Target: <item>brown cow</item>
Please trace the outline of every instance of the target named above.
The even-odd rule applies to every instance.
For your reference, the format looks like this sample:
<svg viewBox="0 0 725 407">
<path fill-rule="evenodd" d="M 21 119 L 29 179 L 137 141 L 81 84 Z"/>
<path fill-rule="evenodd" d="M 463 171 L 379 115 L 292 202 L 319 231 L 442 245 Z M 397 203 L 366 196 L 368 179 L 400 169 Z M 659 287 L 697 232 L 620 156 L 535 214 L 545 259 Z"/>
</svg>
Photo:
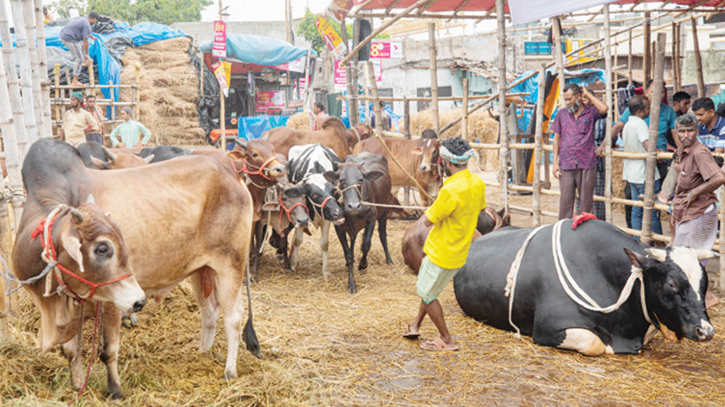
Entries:
<svg viewBox="0 0 725 407">
<path fill-rule="evenodd" d="M 423 250 L 426 239 L 432 228 L 425 226 L 423 216 L 407 229 L 403 238 L 401 248 L 405 264 L 409 266 L 415 274 L 417 274 L 425 254 Z M 473 240 L 481 236 L 505 226 L 510 226 L 510 217 L 508 212 L 503 208 L 495 210 L 487 206 L 479 215 L 476 229 Z"/>
<path fill-rule="evenodd" d="M 333 150 L 338 157 L 343 160 L 350 153 L 357 142 L 364 140 L 372 135 L 372 129 L 368 126 L 364 124 L 359 125 L 354 129 L 347 129 L 339 118 L 331 116 L 323 121 L 321 130 L 315 131 L 306 131 L 282 127 L 272 129 L 265 134 L 263 138 L 269 141 L 274 147 L 276 152 L 281 154 L 288 158 L 290 148 L 300 145 L 315 144 L 321 144 Z"/>
<path fill-rule="evenodd" d="M 440 144 L 438 138 L 420 138 L 408 140 L 387 138 L 383 137 L 382 139 L 390 151 L 405 169 L 434 200 L 442 184 L 442 171 L 439 161 L 439 152 Z M 391 158 L 376 136 L 367 140 L 362 141 L 354 147 L 353 155 L 365 151 L 375 154 L 383 155 L 387 158 L 390 176 L 392 181 L 392 190 L 393 196 L 397 196 L 400 187 L 416 187 L 415 184 Z M 424 207 L 429 205 L 428 199 L 421 195 Z"/>
<path fill-rule="evenodd" d="M 18 244 L 14 253 L 15 271 L 23 279 L 39 273 L 44 265 L 40 257 L 40 244 L 31 241 L 30 235 L 42 217 L 59 204 L 76 206 L 91 193 L 99 207 L 110 214 L 121 230 L 127 247 L 128 262 L 133 265 L 135 279 L 148 296 L 159 300 L 187 277 L 192 277 L 192 286 L 200 305 L 202 328 L 200 351 L 207 351 L 213 343 L 220 306 L 223 312 L 227 343 L 226 377 L 235 377 L 243 308 L 241 288 L 250 247 L 252 212 L 251 197 L 243 184 L 215 160 L 204 157 L 186 157 L 142 167 L 112 171 L 93 171 L 84 166 L 76 149 L 66 143 L 49 139 L 40 139 L 32 145 L 23 165 L 23 178 L 28 194 L 17 242 L 31 242 L 29 246 Z M 41 309 L 40 345 L 45 350 L 71 336 L 80 323 L 79 305 L 64 295 L 43 297 L 46 279 L 29 287 Z M 116 365 L 122 312 L 111 303 L 104 304 L 101 358 L 107 364 L 110 392 L 115 399 L 121 397 Z M 109 245 L 102 251 L 94 241 L 84 241 L 82 235 L 80 241 L 84 264 L 88 269 L 98 267 L 96 257 L 120 248 Z M 63 346 L 71 365 L 72 381 L 75 387 L 81 384 L 79 349 L 80 341 L 71 340 L 72 346 Z M 250 319 L 244 333 L 248 348 L 258 355 L 258 345 Z M 67 250 L 69 246 L 60 239 L 63 228 L 56 228 L 53 237 L 63 243 L 57 247 Z M 112 284 L 98 289 L 98 294 L 114 288 Z M 141 301 L 136 296 L 129 295 L 125 302 Z M 58 259 L 64 264 L 70 260 L 67 255 Z M 133 308 L 119 303 L 121 310 Z M 88 289 L 76 291 L 83 297 Z M 111 275 L 103 275 L 103 281 L 110 279 Z M 92 275 L 85 271 L 86 279 Z"/>
</svg>

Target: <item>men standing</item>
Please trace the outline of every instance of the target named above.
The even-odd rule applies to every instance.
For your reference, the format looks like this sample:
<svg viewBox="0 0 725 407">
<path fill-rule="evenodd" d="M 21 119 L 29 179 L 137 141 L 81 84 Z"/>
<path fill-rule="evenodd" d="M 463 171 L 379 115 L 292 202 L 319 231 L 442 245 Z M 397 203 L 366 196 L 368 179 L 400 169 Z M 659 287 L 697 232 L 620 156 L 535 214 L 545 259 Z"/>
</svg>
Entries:
<svg viewBox="0 0 725 407">
<path fill-rule="evenodd" d="M 467 171 L 466 163 L 475 153 L 465 141 L 457 137 L 444 140 L 441 144 L 440 154 L 448 177 L 434 204 L 424 213 L 424 221 L 427 227 L 434 226 L 425 242 L 424 251 L 427 255 L 420 266 L 417 285 L 417 292 L 421 299 L 417 316 L 406 328 L 403 337 L 411 339 L 419 338 L 419 330 L 424 316 L 429 315 L 441 335 L 420 345 L 422 349 L 433 351 L 453 351 L 458 349 L 447 328 L 440 303 L 437 298 L 446 286 L 465 263 L 474 233 L 477 218 L 480 211 L 486 207 L 485 186 L 481 178 Z"/>
<path fill-rule="evenodd" d="M 313 109 L 314 116 L 312 118 L 311 130 L 314 131 L 321 130 L 321 126 L 323 122 L 328 116 L 325 112 L 325 106 L 320 102 L 315 102 Z"/>
<path fill-rule="evenodd" d="M 105 119 L 102 113 L 100 108 L 96 104 L 96 96 L 91 94 L 86 96 L 86 109 L 93 117 L 97 121 L 98 125 L 99 131 L 98 133 L 86 133 L 86 141 L 94 141 L 100 144 L 103 144 L 103 135 L 104 125 Z"/>
<path fill-rule="evenodd" d="M 593 194 L 596 181 L 596 169 L 597 161 L 594 144 L 594 128 L 596 121 L 609 110 L 606 105 L 587 90 L 575 84 L 570 84 L 565 87 L 564 98 L 566 105 L 566 109 L 558 109 L 552 128 L 555 134 L 553 145 L 553 176 L 560 180 L 560 196 L 559 219 L 571 218 L 573 214 L 575 195 L 575 191 L 579 193 L 581 211 L 591 213 L 593 206 Z M 585 96 L 592 105 L 585 106 L 582 100 Z"/>
<path fill-rule="evenodd" d="M 698 140 L 707 147 L 712 152 L 717 153 L 721 153 L 725 151 L 725 119 L 715 113 L 715 109 L 714 102 L 709 98 L 700 98 L 693 101 L 692 108 L 699 124 L 699 131 Z"/>
<path fill-rule="evenodd" d="M 636 153 L 644 153 L 648 152 L 649 130 L 644 118 L 648 117 L 650 112 L 650 102 L 646 97 L 640 96 L 630 98 L 629 105 L 630 117 L 624 127 L 622 134 L 625 152 Z M 646 159 L 624 159 L 622 177 L 629 183 L 632 199 L 640 201 L 639 196 L 644 194 L 646 174 Z M 632 228 L 636 230 L 642 230 L 643 207 L 633 206 L 631 215 Z M 655 233 L 662 234 L 662 229 L 659 211 L 652 210 L 651 230 Z M 655 193 L 660 191 L 660 173 L 655 170 Z"/>
<path fill-rule="evenodd" d="M 63 117 L 63 125 L 61 131 L 61 138 L 75 147 L 79 144 L 86 141 L 86 133 L 99 133 L 99 125 L 90 113 L 82 107 L 83 94 L 80 92 L 72 92 L 71 97 L 71 109 L 66 111 Z"/>
<path fill-rule="evenodd" d="M 83 66 L 93 62 L 88 53 L 89 45 L 88 40 L 90 37 L 97 39 L 91 32 L 91 25 L 95 23 L 99 18 L 99 14 L 95 12 L 91 12 L 87 17 L 82 16 L 72 19 L 69 23 L 64 26 L 60 32 L 60 38 L 64 46 L 70 51 L 73 58 L 73 78 L 70 86 L 82 86 L 84 85 L 78 80 Z"/>
<path fill-rule="evenodd" d="M 697 120 L 691 113 L 676 118 L 676 131 L 683 145 L 678 148 L 674 166 L 679 170 L 671 170 L 667 177 L 677 177 L 675 196 L 673 200 L 673 213 L 675 228 L 675 237 L 672 245 L 689 247 L 694 249 L 711 250 L 716 239 L 718 228 L 718 212 L 715 205 L 717 198 L 714 191 L 725 183 L 725 173 L 719 168 L 707 147 L 698 140 Z M 706 304 L 708 308 L 720 302 L 708 289 Z"/>
<path fill-rule="evenodd" d="M 132 110 L 128 107 L 121 108 L 121 117 L 124 121 L 111 132 L 110 137 L 113 147 L 128 148 L 132 148 L 138 146 L 145 146 L 149 141 L 151 134 L 149 130 L 142 124 L 132 119 Z M 139 137 L 143 134 L 143 138 L 139 143 Z M 118 134 L 121 138 L 121 141 L 118 140 Z"/>
<path fill-rule="evenodd" d="M 383 127 L 382 126 L 383 131 L 389 131 L 392 126 L 392 120 L 385 110 L 385 102 L 380 100 L 379 104 L 381 111 L 381 115 L 382 119 Z M 371 116 L 369 125 L 375 130 L 377 122 L 374 111 Z"/>
<path fill-rule="evenodd" d="M 673 95 L 673 109 L 677 117 L 682 115 L 688 113 L 691 103 L 691 97 L 688 93 L 683 91 L 679 91 Z"/>
</svg>

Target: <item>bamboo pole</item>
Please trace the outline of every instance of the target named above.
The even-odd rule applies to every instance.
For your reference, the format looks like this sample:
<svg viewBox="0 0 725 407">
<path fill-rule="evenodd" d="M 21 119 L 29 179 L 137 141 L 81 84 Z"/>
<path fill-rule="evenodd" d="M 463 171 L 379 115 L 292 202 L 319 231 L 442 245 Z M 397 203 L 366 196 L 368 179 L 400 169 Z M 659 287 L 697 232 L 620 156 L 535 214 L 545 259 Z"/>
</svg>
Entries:
<svg viewBox="0 0 725 407">
<path fill-rule="evenodd" d="M 137 62 L 135 65 L 133 94 L 135 106 L 134 107 L 134 112 L 136 120 L 139 121 L 141 120 L 140 115 L 140 96 L 139 87 L 140 81 L 141 65 Z"/>
<path fill-rule="evenodd" d="M 355 53 L 352 58 L 351 71 L 351 79 L 354 90 L 351 102 L 351 110 L 353 110 L 350 117 L 356 124 L 356 125 L 360 123 L 360 119 L 358 98 L 359 94 L 358 90 L 359 76 L 359 62 L 358 53 Z M 354 42 L 359 38 L 360 24 L 358 19 L 356 19 L 353 29 Z"/>
<path fill-rule="evenodd" d="M 603 142 L 605 147 L 605 220 L 609 223 L 613 223 L 612 201 L 612 156 L 611 137 L 612 122 L 611 118 L 614 118 L 616 109 L 612 108 L 613 83 L 612 66 L 612 59 L 610 41 L 610 33 L 611 29 L 609 4 L 604 6 L 605 51 L 605 76 L 607 79 L 605 84 L 606 88 L 605 102 L 609 109 L 608 116 L 606 121 L 605 138 Z"/>
<path fill-rule="evenodd" d="M 681 77 L 682 75 L 680 62 L 681 62 L 680 56 L 681 36 L 681 23 L 677 23 L 675 26 L 675 35 L 673 38 L 674 52 L 672 61 L 675 73 L 675 92 L 678 92 L 682 90 L 682 81 Z"/>
<path fill-rule="evenodd" d="M 58 100 L 60 99 L 60 76 L 61 68 L 60 64 L 54 64 L 54 78 L 56 87 L 55 88 L 55 99 Z M 60 123 L 62 122 L 61 109 L 60 104 L 55 104 L 55 112 L 57 132 L 56 135 L 60 136 Z"/>
<path fill-rule="evenodd" d="M 559 94 L 558 101 L 560 108 L 564 103 L 564 98 L 563 98 L 565 83 L 564 58 L 561 46 L 562 46 L 561 31 L 560 23 L 557 17 L 553 17 L 552 21 L 554 40 L 555 54 L 555 59 L 559 81 Z"/>
<path fill-rule="evenodd" d="M 410 120 L 410 101 L 404 95 L 404 102 L 403 100 L 404 108 L 403 122 L 404 128 L 403 132 L 405 139 L 411 139 Z M 404 187 L 404 202 L 405 206 L 410 206 L 410 187 Z"/>
<path fill-rule="evenodd" d="M 415 9 L 424 5 L 431 0 L 419 0 L 419 1 L 410 6 L 400 13 L 394 17 L 388 20 L 375 30 L 366 38 L 362 41 L 360 41 L 348 55 L 340 61 L 340 64 L 347 64 L 353 57 L 359 51 L 368 43 L 387 28 L 403 17 L 409 14 Z"/>
<path fill-rule="evenodd" d="M 506 97 L 506 40 L 504 10 L 504 0 L 496 0 L 497 21 L 499 32 L 499 56 L 498 60 L 499 78 L 498 86 L 499 106 L 499 128 L 502 146 L 499 152 L 500 164 L 498 175 L 498 180 L 501 185 L 501 206 L 508 209 L 508 184 L 507 180 L 509 151 L 508 147 L 509 143 L 506 119 L 506 105 L 505 101 Z"/>
<path fill-rule="evenodd" d="M 22 0 L 22 11 L 28 43 L 28 50 L 30 58 L 33 96 L 33 104 L 35 113 L 36 129 L 36 139 L 43 136 L 44 124 L 44 118 L 43 97 L 41 89 L 41 77 L 37 47 L 34 7 L 33 0 Z"/>
<path fill-rule="evenodd" d="M 676 63 L 675 64 L 677 53 L 677 25 L 674 21 L 672 24 L 672 55 L 671 62 L 673 77 L 674 86 L 675 92 L 679 91 L 677 83 L 679 82 L 679 73 L 677 72 Z"/>
<path fill-rule="evenodd" d="M 656 165 L 657 142 L 659 126 L 660 103 L 652 103 L 650 114 L 650 126 L 648 146 L 648 156 L 646 162 L 645 195 L 642 223 L 642 243 L 649 244 L 651 240 L 651 222 L 654 199 L 654 188 Z M 654 85 L 652 93 L 652 100 L 657 101 L 661 100 L 662 94 L 666 37 L 666 33 L 659 33 L 657 37 L 657 46 L 655 58 Z"/>
<path fill-rule="evenodd" d="M 23 159 L 29 147 L 27 134 L 25 112 L 23 108 L 23 102 L 19 77 L 15 62 L 15 52 L 10 32 L 9 21 L 9 14 L 6 2 L 0 0 L 0 41 L 2 41 L 2 47 L 3 59 L 7 75 L 7 84 L 15 127 L 16 140 L 18 148 L 18 156 Z"/>
<path fill-rule="evenodd" d="M 44 137 L 52 137 L 52 119 L 50 101 L 50 81 L 48 75 L 48 66 L 45 39 L 46 39 L 44 26 L 43 22 L 44 18 L 42 11 L 43 5 L 41 0 L 34 0 L 34 10 L 36 25 L 37 53 L 38 57 L 38 64 L 41 83 L 42 108 L 43 118 L 43 124 L 42 133 Z"/>
<path fill-rule="evenodd" d="M 633 51 L 632 32 L 630 29 L 629 34 L 629 39 L 628 66 L 628 86 L 632 88 L 632 72 L 633 68 L 632 63 L 633 65 L 632 57 Z"/>
<path fill-rule="evenodd" d="M 532 187 L 533 189 L 533 226 L 537 227 L 541 225 L 541 204 L 540 200 L 541 192 L 541 182 L 540 178 L 541 168 L 543 130 L 543 114 L 545 99 L 546 71 L 545 64 L 542 64 L 539 73 L 538 94 L 536 108 L 536 125 L 534 142 L 535 146 L 532 161 L 533 159 L 534 170 Z"/>
<path fill-rule="evenodd" d="M 21 0 L 11 0 L 11 7 L 13 14 L 13 20 L 15 24 L 15 35 L 16 49 L 20 70 L 20 81 L 22 92 L 23 109 L 26 114 L 25 119 L 27 141 L 32 144 L 37 138 L 38 133 L 37 126 L 37 119 L 34 106 L 34 93 L 32 77 L 31 59 L 23 13 L 23 9 Z"/>
<path fill-rule="evenodd" d="M 468 116 L 469 82 L 468 78 L 462 78 L 462 118 L 463 116 L 462 123 L 462 138 L 467 141 L 468 139 Z"/>
<path fill-rule="evenodd" d="M 432 99 L 431 108 L 433 124 L 436 134 L 440 134 L 440 123 L 439 116 L 438 95 L 437 68 L 436 40 L 435 33 L 436 26 L 435 23 L 429 23 L 428 26 L 429 40 L 430 62 L 431 88 L 431 97 Z"/>
<path fill-rule="evenodd" d="M 695 17 L 692 17 L 691 22 L 692 26 L 693 44 L 697 78 L 697 82 L 698 98 L 706 97 L 706 94 L 704 82 L 702 65 L 701 56 L 698 37 L 697 34 L 697 26 L 696 22 Z"/>
<path fill-rule="evenodd" d="M 651 74 L 650 70 L 651 64 L 651 51 L 650 47 L 651 39 L 651 15 L 649 11 L 645 11 L 644 30 L 643 47 L 644 45 L 643 66 L 643 74 L 644 82 L 647 83 L 650 78 Z"/>
</svg>

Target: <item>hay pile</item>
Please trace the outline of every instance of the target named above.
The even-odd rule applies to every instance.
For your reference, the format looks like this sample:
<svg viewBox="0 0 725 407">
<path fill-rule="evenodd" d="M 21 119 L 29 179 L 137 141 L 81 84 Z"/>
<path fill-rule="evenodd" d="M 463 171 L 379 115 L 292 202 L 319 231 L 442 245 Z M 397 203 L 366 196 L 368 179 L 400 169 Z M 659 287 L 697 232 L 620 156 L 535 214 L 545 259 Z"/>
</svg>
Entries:
<svg viewBox="0 0 725 407">
<path fill-rule="evenodd" d="M 138 62 L 141 67 L 139 78 L 139 121 L 147 127 L 153 135 L 151 142 L 162 144 L 185 145 L 200 145 L 206 143 L 204 130 L 200 126 L 196 103 L 199 97 L 199 78 L 197 70 L 191 65 L 188 50 L 191 40 L 185 36 L 151 43 L 134 49 L 128 48 L 123 57 L 124 66 L 120 80 L 124 84 L 132 84 L 135 80 L 135 66 Z M 120 101 L 133 101 L 133 91 L 129 89 L 122 89 L 120 93 Z"/>
<path fill-rule="evenodd" d="M 286 127 L 301 130 L 309 131 L 311 130 L 309 114 L 305 113 L 296 113 L 289 118 L 287 122 Z"/>
<path fill-rule="evenodd" d="M 498 122 L 490 117 L 484 110 L 479 109 L 468 116 L 468 142 L 478 142 L 486 144 L 492 144 L 498 142 Z M 428 109 L 423 111 L 412 114 L 410 120 L 411 134 L 416 135 L 420 135 L 424 129 L 434 129 L 431 110 Z M 478 151 L 482 159 L 479 165 L 480 169 L 484 171 L 495 171 L 499 168 L 498 149 L 483 149 Z M 451 110 L 439 112 L 440 127 L 443 127 L 462 115 L 462 108 Z M 462 121 L 461 121 L 445 132 L 443 137 L 453 137 L 462 135 Z M 399 124 L 401 129 L 403 127 L 402 118 Z"/>
</svg>

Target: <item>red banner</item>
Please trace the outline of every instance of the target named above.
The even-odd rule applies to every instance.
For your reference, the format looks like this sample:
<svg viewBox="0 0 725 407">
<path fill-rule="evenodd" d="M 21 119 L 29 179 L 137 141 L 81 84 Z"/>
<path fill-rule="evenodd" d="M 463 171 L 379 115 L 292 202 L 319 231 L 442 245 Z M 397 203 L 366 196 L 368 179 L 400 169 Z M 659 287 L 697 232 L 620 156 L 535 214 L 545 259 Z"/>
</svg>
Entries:
<svg viewBox="0 0 725 407">
<path fill-rule="evenodd" d="M 212 56 L 220 58 L 226 58 L 226 24 L 222 21 L 214 21 L 214 40 L 212 46 Z"/>
</svg>

